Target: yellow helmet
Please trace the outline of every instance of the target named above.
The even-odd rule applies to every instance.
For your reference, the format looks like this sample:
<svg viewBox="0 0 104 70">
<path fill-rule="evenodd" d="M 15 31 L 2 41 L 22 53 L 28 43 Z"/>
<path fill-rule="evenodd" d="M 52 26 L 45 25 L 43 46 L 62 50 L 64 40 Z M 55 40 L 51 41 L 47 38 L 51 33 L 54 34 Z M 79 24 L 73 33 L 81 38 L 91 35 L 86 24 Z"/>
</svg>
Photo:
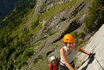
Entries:
<svg viewBox="0 0 104 70">
<path fill-rule="evenodd" d="M 63 41 L 65 42 L 74 43 L 74 41 L 75 41 L 73 36 L 70 34 L 66 34 L 65 36 L 64 34 Z"/>
</svg>

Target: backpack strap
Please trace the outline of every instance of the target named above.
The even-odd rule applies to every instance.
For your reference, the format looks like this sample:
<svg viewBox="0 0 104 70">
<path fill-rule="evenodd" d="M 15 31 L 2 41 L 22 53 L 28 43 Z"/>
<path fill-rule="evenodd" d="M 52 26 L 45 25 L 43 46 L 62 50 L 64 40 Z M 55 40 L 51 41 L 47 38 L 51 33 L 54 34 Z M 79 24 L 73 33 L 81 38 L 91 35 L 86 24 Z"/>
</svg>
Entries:
<svg viewBox="0 0 104 70">
<path fill-rule="evenodd" d="M 53 62 L 52 65 L 51 70 L 53 70 Z"/>
</svg>

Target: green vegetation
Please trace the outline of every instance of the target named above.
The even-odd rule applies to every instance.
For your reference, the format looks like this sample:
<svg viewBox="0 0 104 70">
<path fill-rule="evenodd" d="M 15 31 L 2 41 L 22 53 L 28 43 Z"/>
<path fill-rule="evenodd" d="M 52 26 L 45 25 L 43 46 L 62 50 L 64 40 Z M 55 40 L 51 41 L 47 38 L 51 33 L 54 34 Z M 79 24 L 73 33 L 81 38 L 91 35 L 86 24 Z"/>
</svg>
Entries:
<svg viewBox="0 0 104 70">
<path fill-rule="evenodd" d="M 17 68 L 19 69 L 20 68 L 25 64 L 26 64 L 26 62 L 31 55 L 33 55 L 33 50 L 31 49 L 27 49 L 29 48 L 25 49 L 25 50 L 22 55 L 20 55 L 17 59 L 17 64 L 18 64 Z"/>
<path fill-rule="evenodd" d="M 86 31 L 84 32 L 92 32 L 98 29 L 104 22 L 103 18 L 104 19 L 103 13 L 104 15 L 104 10 L 103 9 L 104 5 L 104 1 L 102 0 L 94 0 L 93 5 L 92 3 L 92 7 L 89 8 L 88 16 L 85 18 L 85 24 L 86 22 L 85 26 L 86 26 L 84 30 Z"/>
<path fill-rule="evenodd" d="M 82 12 L 78 14 L 73 18 L 72 17 L 71 22 L 77 19 L 83 15 L 85 13 Z"/>
<path fill-rule="evenodd" d="M 17 3 L 15 7 L 15 11 L 13 11 L 3 19 L 0 23 L 0 70 L 16 70 L 16 68 L 19 69 L 24 65 L 28 63 L 26 63 L 29 57 L 31 57 L 32 54 L 33 56 L 33 49 L 31 49 L 33 46 L 32 47 L 29 41 L 29 37 L 30 37 L 32 33 L 30 34 L 29 35 L 30 31 L 30 30 L 23 25 L 26 24 L 25 20 L 23 20 L 27 18 L 26 15 L 28 15 L 32 9 L 35 5 L 35 0 L 31 0 L 26 2 L 21 2 Z M 36 22 L 33 23 L 35 23 L 33 28 L 35 29 L 38 25 L 38 18 Z"/>
<path fill-rule="evenodd" d="M 77 57 L 74 58 L 74 63 L 77 64 Z"/>
<path fill-rule="evenodd" d="M 42 15 L 41 14 L 41 19 L 45 19 L 45 20 L 54 15 L 64 10 L 69 7 L 71 7 L 72 4 L 75 3 L 76 0 L 72 0 L 70 1 L 65 4 L 58 4 L 54 6 L 50 9 L 48 10 L 50 11 L 48 11 Z"/>
<path fill-rule="evenodd" d="M 84 38 L 87 32 L 88 33 L 92 33 L 94 31 L 98 30 L 101 25 L 103 24 L 104 20 L 103 21 L 104 17 L 103 15 L 104 13 L 103 9 L 104 5 L 104 4 L 103 0 L 95 0 L 92 5 L 89 9 L 89 10 L 85 19 L 84 23 L 86 23 L 84 25 L 85 29 L 84 27 L 84 32 L 79 33 L 75 32 L 70 33 L 75 37 L 75 40 L 76 38 L 75 43 L 76 45 L 81 47 L 85 45 L 86 44 L 86 40 L 85 42 Z M 80 14 L 77 16 L 78 15 L 75 16 L 76 18 L 73 18 L 74 20 L 81 15 L 84 13 Z M 72 19 L 72 21 L 73 21 L 73 20 Z"/>
<path fill-rule="evenodd" d="M 85 45 L 86 43 L 85 39 L 84 41 L 85 33 L 82 32 L 78 33 L 74 31 L 75 32 L 70 33 L 73 35 L 75 39 L 75 45 L 81 47 Z"/>
<path fill-rule="evenodd" d="M 43 59 L 43 57 L 44 56 L 40 55 L 36 58 L 35 58 L 33 62 L 34 62 L 35 65 L 40 59 Z"/>
<path fill-rule="evenodd" d="M 77 39 L 77 31 L 76 33 L 75 31 L 70 34 L 73 35 L 75 39 L 76 37 Z"/>
<path fill-rule="evenodd" d="M 32 65 L 29 69 L 30 70 L 34 70 L 32 69 L 38 70 L 36 69 L 41 70 L 49 70 L 49 64 L 50 64 L 48 60 L 47 59 L 43 59 L 41 60 L 37 63 Z"/>
<path fill-rule="evenodd" d="M 52 30 L 48 30 L 47 32 L 50 36 L 54 34 L 50 31 Z"/>
</svg>

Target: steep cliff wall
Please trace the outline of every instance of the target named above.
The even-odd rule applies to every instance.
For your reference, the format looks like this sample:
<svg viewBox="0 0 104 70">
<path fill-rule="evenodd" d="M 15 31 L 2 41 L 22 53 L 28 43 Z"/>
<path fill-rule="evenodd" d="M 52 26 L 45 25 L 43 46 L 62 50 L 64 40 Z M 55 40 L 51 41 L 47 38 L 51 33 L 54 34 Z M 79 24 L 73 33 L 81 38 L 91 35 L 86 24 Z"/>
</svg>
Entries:
<svg viewBox="0 0 104 70">
<path fill-rule="evenodd" d="M 104 25 L 102 25 L 102 27 L 92 36 L 88 42 L 89 43 L 85 46 L 85 50 L 87 50 L 87 51 L 95 53 L 95 55 L 90 58 L 87 60 L 85 60 L 89 57 L 87 56 L 83 54 L 82 54 L 79 56 L 78 56 L 80 60 L 77 60 L 83 62 L 84 62 L 78 70 L 104 70 Z"/>
</svg>

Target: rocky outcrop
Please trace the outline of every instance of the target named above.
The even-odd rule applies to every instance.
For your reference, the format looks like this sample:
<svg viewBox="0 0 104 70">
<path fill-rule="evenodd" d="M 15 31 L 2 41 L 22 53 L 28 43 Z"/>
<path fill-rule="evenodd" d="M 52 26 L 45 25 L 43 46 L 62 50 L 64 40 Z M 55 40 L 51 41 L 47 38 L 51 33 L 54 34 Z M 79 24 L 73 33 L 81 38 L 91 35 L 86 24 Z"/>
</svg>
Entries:
<svg viewBox="0 0 104 70">
<path fill-rule="evenodd" d="M 104 70 L 104 51 L 103 53 L 104 49 L 104 23 L 101 28 L 94 34 L 88 42 L 89 43 L 85 46 L 85 50 L 87 50 L 87 51 L 95 53 L 96 54 L 92 57 L 88 59 L 88 56 L 84 54 L 82 54 L 79 56 L 78 57 L 78 61 L 81 61 L 79 62 L 80 64 L 83 63 L 78 70 Z"/>
<path fill-rule="evenodd" d="M 79 0 L 76 0 L 73 5 L 69 6 L 65 9 L 56 13 L 52 16 L 47 19 L 48 20 L 43 20 L 43 22 L 41 30 L 38 30 L 38 32 L 34 34 L 32 39 L 33 39 L 31 43 L 33 43 L 35 45 L 34 52 L 35 52 L 33 56 L 29 59 L 27 63 L 28 65 L 24 67 L 24 69 L 22 68 L 21 70 L 28 70 L 30 69 L 35 70 L 33 69 L 38 70 L 48 70 L 48 61 L 47 64 L 46 64 L 42 63 L 44 62 L 46 63 L 47 59 L 52 55 L 54 55 L 58 57 L 60 56 L 59 54 L 59 50 L 64 44 L 61 39 L 65 35 L 63 34 L 70 33 L 75 30 L 79 28 L 83 23 L 83 21 L 86 15 L 87 10 L 88 12 L 88 7 L 92 6 L 91 5 L 89 1 L 88 4 L 86 1 L 82 0 L 79 2 Z M 66 2 L 70 0 L 58 0 L 58 1 L 56 0 L 38 0 L 37 2 L 35 11 L 37 11 L 37 12 L 42 14 L 42 13 L 46 12 L 46 9 L 49 9 L 48 6 L 54 3 L 54 5 L 58 3 L 59 3 L 59 1 L 64 1 Z M 44 57 L 41 62 L 41 58 L 36 64 L 33 64 L 34 59 L 38 57 L 38 55 L 42 55 Z M 44 9 L 44 5 L 48 3 L 48 1 L 51 3 L 45 7 L 45 10 L 41 10 Z M 44 68 L 44 69 L 40 67 L 44 66 Z M 51 2 L 51 1 L 55 1 L 56 2 Z M 65 2 L 61 3 L 63 4 Z M 51 5 L 50 9 L 52 7 Z M 45 69 L 46 66 L 47 69 Z M 77 3 L 78 1 L 79 3 Z"/>
<path fill-rule="evenodd" d="M 67 2 L 71 0 L 37 0 L 37 3 L 35 11 L 39 13 L 43 13 L 47 11 L 55 5 L 58 4 L 62 4 Z"/>
<path fill-rule="evenodd" d="M 62 38 L 64 34 L 69 33 L 75 30 L 82 25 L 84 19 L 86 15 L 86 11 L 87 11 L 89 6 L 90 6 L 88 2 L 87 5 L 85 1 L 82 1 L 82 2 L 76 5 L 77 6 L 71 5 L 73 6 L 69 7 L 63 11 L 58 13 L 54 15 L 48 19 L 47 20 L 43 20 L 43 25 L 42 23 L 43 28 L 42 28 L 41 32 L 38 32 L 41 33 L 43 35 L 45 35 L 45 37 L 50 36 L 47 40 L 48 42 L 46 43 L 52 43 L 56 42 Z M 38 36 L 35 37 L 39 38 L 37 39 L 41 38 L 39 35 L 40 34 L 38 34 Z M 77 18 L 73 18 L 76 16 L 79 16 Z M 78 2 L 77 0 L 76 2 Z M 57 38 L 56 36 L 57 34 Z"/>
</svg>

